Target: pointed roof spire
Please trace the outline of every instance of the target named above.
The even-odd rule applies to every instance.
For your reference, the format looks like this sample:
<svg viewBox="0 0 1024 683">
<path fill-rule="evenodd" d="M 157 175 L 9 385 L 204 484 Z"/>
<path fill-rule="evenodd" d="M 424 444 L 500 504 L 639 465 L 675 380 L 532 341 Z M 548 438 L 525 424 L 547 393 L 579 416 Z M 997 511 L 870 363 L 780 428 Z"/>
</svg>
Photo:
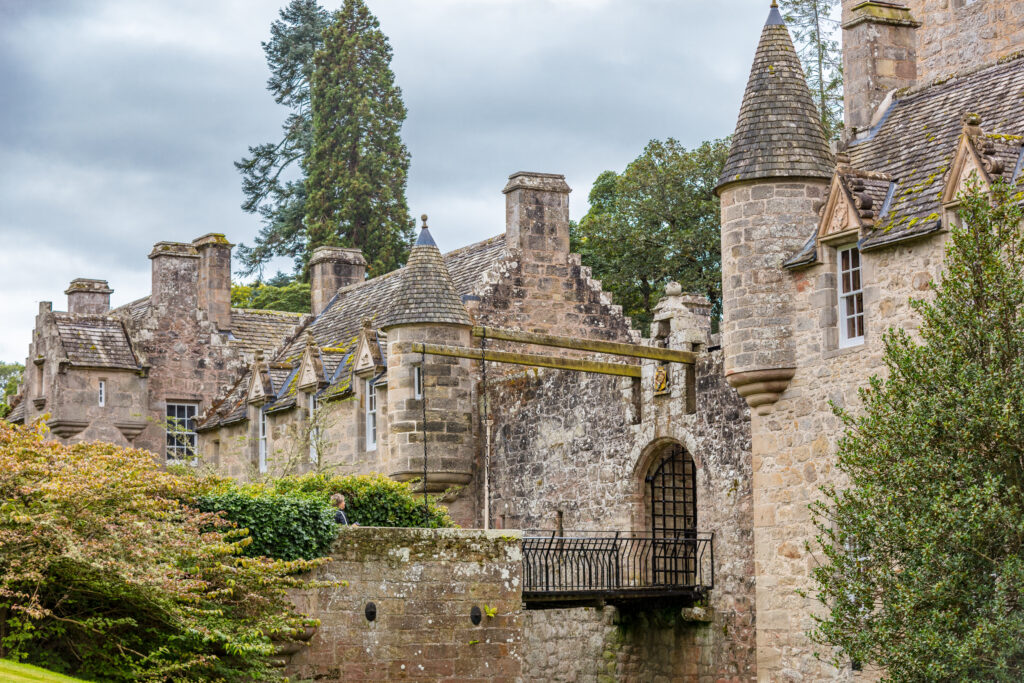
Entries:
<svg viewBox="0 0 1024 683">
<path fill-rule="evenodd" d="M 427 215 L 422 215 L 423 224 L 418 240 L 411 250 L 408 262 L 402 272 L 402 279 L 397 295 L 380 322 L 380 329 L 406 324 L 431 323 L 441 323 L 470 326 L 472 322 L 457 293 L 440 251 L 434 242 L 427 226 Z"/>
<path fill-rule="evenodd" d="M 832 155 L 795 49 L 776 2 L 773 0 L 769 15 L 763 30 L 746 89 L 731 147 L 718 187 L 737 181 L 783 177 L 831 178 L 834 167 Z"/>
</svg>

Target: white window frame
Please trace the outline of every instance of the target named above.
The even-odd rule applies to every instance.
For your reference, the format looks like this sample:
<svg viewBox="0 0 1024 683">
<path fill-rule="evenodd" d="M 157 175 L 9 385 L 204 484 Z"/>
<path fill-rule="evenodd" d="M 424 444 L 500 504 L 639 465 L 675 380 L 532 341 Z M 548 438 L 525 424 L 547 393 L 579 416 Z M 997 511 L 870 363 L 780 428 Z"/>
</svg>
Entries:
<svg viewBox="0 0 1024 683">
<path fill-rule="evenodd" d="M 268 435 L 267 412 L 261 408 L 258 408 L 259 412 L 258 421 L 258 472 L 262 474 L 267 472 L 267 455 Z"/>
<path fill-rule="evenodd" d="M 105 407 L 106 403 L 106 380 L 99 380 L 98 385 L 98 403 L 99 407 Z"/>
<path fill-rule="evenodd" d="M 366 379 L 364 384 L 365 394 L 365 407 L 366 451 L 372 451 L 377 449 L 377 398 L 376 387 L 374 383 L 374 378 Z"/>
<path fill-rule="evenodd" d="M 165 414 L 167 422 L 166 427 L 166 445 L 165 456 L 168 463 L 189 462 L 195 464 L 196 460 L 198 440 L 194 421 L 198 414 L 198 404 L 185 402 L 180 403 L 166 402 Z M 184 419 L 183 427 L 172 429 L 172 425 L 178 425 Z"/>
<path fill-rule="evenodd" d="M 839 334 L 839 348 L 847 348 L 863 344 L 865 340 L 866 318 L 864 307 L 863 276 L 863 265 L 862 256 L 856 243 L 836 248 L 837 298 L 838 330 Z M 849 324 L 853 321 L 856 329 L 856 318 L 859 318 L 859 335 L 850 335 Z M 853 264 L 854 256 L 850 256 L 850 268 L 844 269 L 843 261 L 845 253 L 855 255 L 857 265 Z M 858 303 L 861 310 L 856 310 Z"/>
<path fill-rule="evenodd" d="M 319 456 L 318 443 L 320 435 L 320 430 L 316 423 L 318 403 L 315 393 L 311 392 L 308 396 L 309 442 L 309 462 L 315 464 L 319 464 Z"/>
<path fill-rule="evenodd" d="M 414 399 L 419 400 L 423 399 L 423 368 L 420 364 L 414 367 L 413 377 Z"/>
</svg>

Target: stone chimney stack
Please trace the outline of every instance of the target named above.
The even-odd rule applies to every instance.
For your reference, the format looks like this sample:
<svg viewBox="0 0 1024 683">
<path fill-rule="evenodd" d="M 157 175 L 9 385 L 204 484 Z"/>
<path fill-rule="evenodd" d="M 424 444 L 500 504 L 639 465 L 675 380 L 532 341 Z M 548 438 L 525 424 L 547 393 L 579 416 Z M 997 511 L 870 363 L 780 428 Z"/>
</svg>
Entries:
<svg viewBox="0 0 1024 683">
<path fill-rule="evenodd" d="M 101 315 L 107 313 L 110 308 L 110 295 L 113 291 L 105 280 L 78 278 L 71 282 L 65 293 L 68 297 L 68 313 L 85 314 Z"/>
<path fill-rule="evenodd" d="M 339 289 L 365 281 L 366 261 L 359 249 L 323 246 L 315 249 L 309 264 L 311 291 L 311 312 L 315 317 L 323 310 Z"/>
<path fill-rule="evenodd" d="M 506 196 L 506 242 L 509 249 L 521 251 L 530 260 L 550 263 L 554 254 L 569 254 L 569 194 L 571 190 L 562 174 L 519 172 L 512 175 L 503 191 Z"/>
<path fill-rule="evenodd" d="M 913 86 L 917 80 L 917 29 L 922 25 L 914 20 L 909 9 L 901 4 L 876 0 L 844 5 L 843 42 L 845 125 L 850 136 L 875 124 L 876 113 L 890 91 Z"/>
<path fill-rule="evenodd" d="M 164 307 L 193 311 L 198 307 L 197 286 L 200 256 L 191 244 L 174 242 L 157 242 L 149 256 L 152 263 L 151 307 Z"/>
<path fill-rule="evenodd" d="M 197 306 L 206 312 L 209 320 L 217 326 L 218 330 L 227 331 L 231 326 L 231 251 L 233 246 L 223 234 L 211 233 L 193 240 L 192 245 L 199 255 L 197 294 Z"/>
</svg>

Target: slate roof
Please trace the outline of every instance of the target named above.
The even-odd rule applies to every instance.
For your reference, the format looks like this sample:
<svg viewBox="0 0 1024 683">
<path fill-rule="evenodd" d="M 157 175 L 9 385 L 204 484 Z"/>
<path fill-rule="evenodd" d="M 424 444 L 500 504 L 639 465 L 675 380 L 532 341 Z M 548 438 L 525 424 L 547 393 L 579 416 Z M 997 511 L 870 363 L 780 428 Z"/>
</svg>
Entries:
<svg viewBox="0 0 1024 683">
<path fill-rule="evenodd" d="M 307 333 L 312 334 L 315 344 L 321 351 L 327 385 L 319 395 L 326 397 L 336 397 L 348 394 L 355 347 L 364 321 L 368 319 L 378 328 L 391 303 L 399 293 L 413 260 L 411 252 L 410 264 L 403 268 L 342 289 L 332 299 L 322 313 L 300 330 L 274 360 L 278 364 L 291 366 L 293 370 L 280 387 L 274 382 L 275 396 L 273 410 L 282 410 L 295 405 L 295 393 L 291 374 L 295 373 L 307 343 Z M 452 289 L 460 304 L 462 297 L 474 294 L 483 283 L 483 275 L 509 256 L 503 233 L 486 240 L 449 252 L 440 257 L 450 278 Z M 246 418 L 245 397 L 249 382 L 247 376 L 201 425 L 200 429 L 209 429 Z M 386 335 L 377 334 L 381 344 L 382 356 L 386 358 Z"/>
<path fill-rule="evenodd" d="M 281 346 L 302 322 L 305 314 L 279 311 L 237 308 L 231 308 L 232 335 L 229 344 L 238 348 L 243 352 L 251 354 L 258 350 L 272 353 Z M 150 297 L 146 296 L 112 310 L 111 315 L 126 314 L 136 323 L 150 311 Z"/>
<path fill-rule="evenodd" d="M 901 96 L 894 102 L 882 121 L 862 140 L 854 140 L 848 149 L 853 167 L 884 172 L 898 182 L 891 209 L 860 247 L 865 250 L 895 241 L 930 233 L 941 229 L 941 193 L 963 129 L 962 118 L 967 113 L 979 113 L 983 130 L 1014 136 L 1024 134 L 1024 59 L 1017 58 Z M 1012 173 L 1015 162 L 1008 159 L 1013 153 L 1006 147 L 1021 145 L 1018 139 L 1015 145 L 997 145 Z"/>
<path fill-rule="evenodd" d="M 720 179 L 719 187 L 737 181 L 784 177 L 831 178 L 834 168 L 832 155 L 826 139 L 798 57 L 787 29 L 777 8 L 773 7 L 762 33 L 749 78 L 729 154 Z"/>
<path fill-rule="evenodd" d="M 278 311 L 232 308 L 231 313 L 231 331 L 233 339 L 229 343 L 240 348 L 246 353 L 254 353 L 259 350 L 271 352 L 277 349 L 295 330 L 302 321 L 304 314 Z"/>
<path fill-rule="evenodd" d="M 104 315 L 91 315 L 60 313 L 54 313 L 54 320 L 60 340 L 68 359 L 72 365 L 92 367 L 131 369 L 138 369 L 140 365 L 131 347 L 127 334 L 121 321 Z"/>
<path fill-rule="evenodd" d="M 894 184 L 891 204 L 860 243 L 860 248 L 865 251 L 933 233 L 942 229 L 941 195 L 963 131 L 963 116 L 970 113 L 979 115 L 981 128 L 989 133 L 976 138 L 976 145 L 987 149 L 1003 171 L 999 177 L 1020 180 L 1024 119 L 1024 54 L 942 82 L 900 94 L 880 121 L 864 138 L 852 141 L 847 150 L 853 168 L 888 176 Z M 803 248 L 785 264 L 789 267 L 808 265 L 816 260 L 815 231 Z"/>
<path fill-rule="evenodd" d="M 13 408 L 9 414 L 4 418 L 8 423 L 17 424 L 24 423 L 25 415 L 25 400 L 20 400 Z"/>
<path fill-rule="evenodd" d="M 446 323 L 471 326 L 472 322 L 456 290 L 441 253 L 434 242 L 425 224 L 410 254 L 409 260 L 401 272 L 401 283 L 396 294 L 378 325 L 383 329 L 401 324 L 424 323 Z"/>
</svg>

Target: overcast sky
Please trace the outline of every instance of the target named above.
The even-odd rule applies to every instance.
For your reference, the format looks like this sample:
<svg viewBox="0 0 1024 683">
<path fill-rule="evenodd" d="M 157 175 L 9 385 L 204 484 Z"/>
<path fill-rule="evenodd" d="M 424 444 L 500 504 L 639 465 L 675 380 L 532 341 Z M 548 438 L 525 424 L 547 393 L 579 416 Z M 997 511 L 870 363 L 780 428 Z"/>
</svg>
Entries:
<svg viewBox="0 0 1024 683">
<path fill-rule="evenodd" d="M 250 145 L 277 140 L 286 113 L 265 90 L 267 70 L 261 45 L 284 0 L 0 0 L 0 309 L 0 361 L 24 361 L 39 300 L 66 309 L 65 287 L 75 276 L 108 279 L 116 306 L 149 293 L 149 248 L 159 240 L 188 241 L 207 232 L 223 232 L 234 242 L 250 243 L 259 228 L 258 218 L 244 213 L 238 173 L 233 166 Z M 621 170 L 653 138 L 675 137 L 688 147 L 732 132 L 758 36 L 768 12 L 769 0 L 367 0 L 394 48 L 393 68 L 409 112 L 402 134 L 412 156 L 407 197 L 413 214 L 429 213 L 432 232 L 444 251 L 502 232 L 505 204 L 501 191 L 509 174 L 519 170 L 565 173 L 572 188 L 572 215 L 583 215 L 591 182 L 604 169 Z"/>
</svg>

